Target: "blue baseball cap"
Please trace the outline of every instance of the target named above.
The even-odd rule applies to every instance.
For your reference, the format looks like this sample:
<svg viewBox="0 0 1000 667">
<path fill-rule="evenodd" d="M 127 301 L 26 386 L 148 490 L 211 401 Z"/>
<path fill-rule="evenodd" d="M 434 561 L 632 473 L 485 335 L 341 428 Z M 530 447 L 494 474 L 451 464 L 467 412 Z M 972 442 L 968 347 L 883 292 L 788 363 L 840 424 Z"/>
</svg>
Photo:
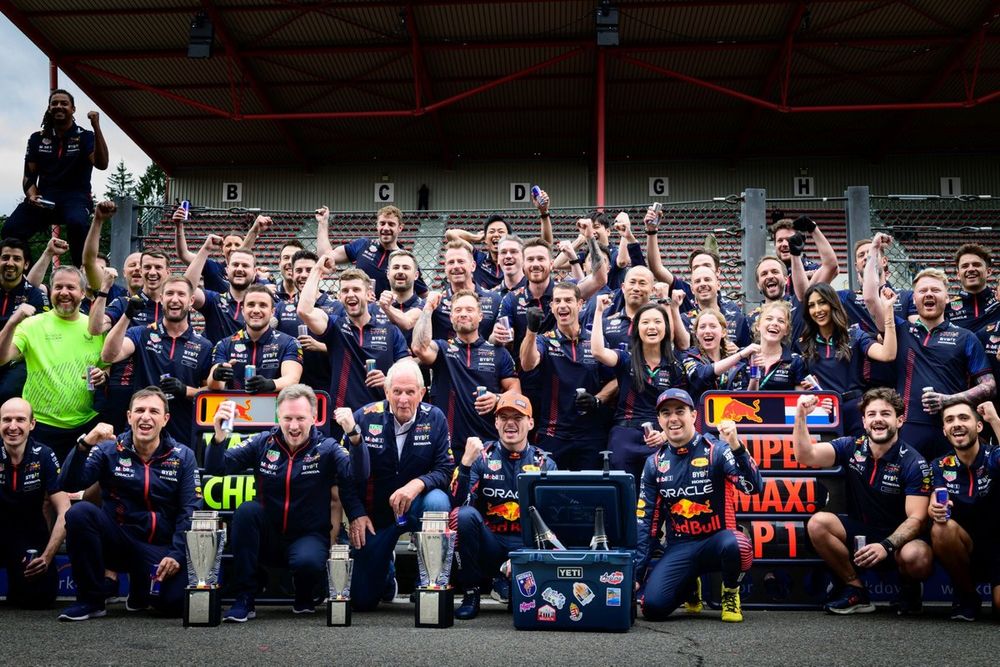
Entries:
<svg viewBox="0 0 1000 667">
<path fill-rule="evenodd" d="M 662 392 L 657 399 L 656 408 L 658 412 L 664 403 L 671 400 L 676 400 L 688 406 L 692 409 L 696 409 L 693 400 L 688 392 L 681 389 L 671 388 Z"/>
</svg>

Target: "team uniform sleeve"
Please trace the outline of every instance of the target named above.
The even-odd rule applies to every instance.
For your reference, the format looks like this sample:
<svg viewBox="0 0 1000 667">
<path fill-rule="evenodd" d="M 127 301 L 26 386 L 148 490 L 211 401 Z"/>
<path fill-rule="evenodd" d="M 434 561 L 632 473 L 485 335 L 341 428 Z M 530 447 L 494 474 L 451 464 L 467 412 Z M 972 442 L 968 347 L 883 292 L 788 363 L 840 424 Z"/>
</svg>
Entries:
<svg viewBox="0 0 1000 667">
<path fill-rule="evenodd" d="M 218 261 L 210 259 L 205 262 L 203 273 L 203 278 L 206 296 L 210 290 L 217 293 L 227 291 L 229 288 L 226 278 L 224 265 Z"/>
<path fill-rule="evenodd" d="M 393 360 L 394 362 L 410 356 L 409 350 L 404 337 L 397 326 L 390 324 L 390 329 L 392 337 L 393 355 Z"/>
<path fill-rule="evenodd" d="M 55 454 L 50 448 L 47 451 L 43 450 L 43 454 L 41 462 L 43 477 L 43 482 L 46 493 L 51 494 L 60 491 L 59 482 L 60 466 Z"/>
<path fill-rule="evenodd" d="M 350 444 L 348 433 L 342 436 L 342 444 L 349 454 L 351 461 L 351 468 L 352 476 L 355 482 L 356 488 L 360 490 L 367 481 L 370 475 L 370 457 L 367 446 L 362 439 L 357 446 Z M 364 412 L 363 408 L 359 408 L 352 414 L 356 425 L 364 432 L 366 425 L 363 420 Z"/>
<path fill-rule="evenodd" d="M 105 449 L 105 443 L 100 443 L 90 449 L 89 454 L 82 454 L 76 445 L 73 446 L 62 468 L 59 479 L 59 487 L 63 490 L 69 492 L 76 492 L 87 488 L 100 480 L 107 458 L 107 453 Z M 106 441 L 114 446 L 114 441 Z"/>
<path fill-rule="evenodd" d="M 30 305 L 36 308 L 36 312 L 40 313 L 49 308 L 50 304 L 45 292 L 44 292 L 37 288 L 29 290 L 27 301 Z"/>
<path fill-rule="evenodd" d="M 966 335 L 965 353 L 967 357 L 968 374 L 974 378 L 993 373 L 987 360 L 983 346 L 975 335 Z"/>
<path fill-rule="evenodd" d="M 932 489 L 932 473 L 931 466 L 922 457 L 917 456 L 911 465 L 907 467 L 904 483 L 904 493 L 908 496 L 925 496 L 929 495 Z"/>
<path fill-rule="evenodd" d="M 354 262 L 363 249 L 365 247 L 370 244 L 371 239 L 365 238 L 360 238 L 344 245 L 344 248 L 349 261 Z"/>
<path fill-rule="evenodd" d="M 741 315 L 739 318 L 739 322 L 736 328 L 735 337 L 735 344 L 741 348 L 745 347 L 752 342 L 752 336 L 746 316 Z"/>
<path fill-rule="evenodd" d="M 716 451 L 717 459 L 727 480 L 732 483 L 739 490 L 749 495 L 760 495 L 763 485 L 762 477 L 756 463 L 744 445 L 739 451 L 735 452 L 725 442 L 715 441 L 712 446 Z"/>
<path fill-rule="evenodd" d="M 447 491 L 449 482 L 451 478 L 455 464 L 451 448 L 449 431 L 447 423 L 441 412 L 434 412 L 432 416 L 432 445 L 434 449 L 434 459 L 431 470 L 427 474 L 417 477 L 425 484 L 426 490 L 437 489 Z"/>
<path fill-rule="evenodd" d="M 936 488 L 938 487 L 942 487 L 946 486 L 941 467 L 941 459 L 939 458 L 931 463 L 931 475 L 932 487 Z"/>
<path fill-rule="evenodd" d="M 835 465 L 845 466 L 847 465 L 855 449 L 855 440 L 850 437 L 842 437 L 833 440 L 829 443 L 833 447 L 835 454 Z"/>
<path fill-rule="evenodd" d="M 129 327 L 126 331 L 125 336 L 128 340 L 133 342 L 137 350 L 138 350 L 141 344 L 142 333 L 147 327 L 143 325 Z"/>
<path fill-rule="evenodd" d="M 477 499 L 476 491 L 481 473 L 480 466 L 481 468 L 482 457 L 478 457 L 471 467 L 467 467 L 460 463 L 457 465 L 452 486 L 452 507 L 459 507 L 465 505 L 474 505 Z"/>
<path fill-rule="evenodd" d="M 656 476 L 656 463 L 657 455 L 654 454 L 647 459 L 643 468 L 636 514 L 638 525 L 638 535 L 635 556 L 635 574 L 636 582 L 642 583 L 650 560 L 652 548 L 661 522 Z"/>
<path fill-rule="evenodd" d="M 121 297 L 119 297 L 108 303 L 105 310 L 105 314 L 111 321 L 113 326 L 122 317 L 127 306 L 127 300 Z"/>
<path fill-rule="evenodd" d="M 358 492 L 358 483 L 353 474 L 353 460 L 349 453 L 338 443 L 332 439 L 328 439 L 324 445 L 324 458 L 328 459 L 335 477 L 331 482 L 337 486 L 341 503 L 350 522 L 358 518 L 365 515 L 365 509 Z"/>
<path fill-rule="evenodd" d="M 503 380 L 509 378 L 516 378 L 517 374 L 513 359 L 509 351 L 502 347 L 498 347 L 497 350 L 496 367 L 498 380 Z"/>
<path fill-rule="evenodd" d="M 180 505 L 175 524 L 171 547 L 167 555 L 180 562 L 186 561 L 186 532 L 190 529 L 193 512 L 202 507 L 202 485 L 198 468 L 192 451 L 187 449 L 181 464 L 180 477 L 180 484 L 177 492 L 179 497 Z"/>
<path fill-rule="evenodd" d="M 215 344 L 212 350 L 212 365 L 229 362 L 229 347 L 226 339 L 223 339 Z"/>
<path fill-rule="evenodd" d="M 206 446 L 204 460 L 206 473 L 216 476 L 236 474 L 255 467 L 259 459 L 259 451 L 262 443 L 271 433 L 262 433 L 247 439 L 232 447 L 227 447 L 227 443 L 218 444 L 213 441 Z"/>
<path fill-rule="evenodd" d="M 280 361 L 293 361 L 302 365 L 302 349 L 301 345 L 296 338 L 289 336 L 282 351 L 282 355 Z"/>
</svg>

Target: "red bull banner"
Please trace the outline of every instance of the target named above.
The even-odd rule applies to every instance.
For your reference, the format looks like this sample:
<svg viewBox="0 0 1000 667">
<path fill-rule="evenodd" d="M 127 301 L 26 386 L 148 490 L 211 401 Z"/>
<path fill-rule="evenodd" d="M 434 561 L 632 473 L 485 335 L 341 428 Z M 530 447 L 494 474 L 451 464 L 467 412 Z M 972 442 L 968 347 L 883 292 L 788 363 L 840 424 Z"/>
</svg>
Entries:
<svg viewBox="0 0 1000 667">
<path fill-rule="evenodd" d="M 243 392 L 220 392 L 202 391 L 195 397 L 195 426 L 212 428 L 214 417 L 219 405 L 224 401 L 231 400 L 236 404 L 236 415 L 234 419 L 234 427 L 238 430 L 253 428 L 270 427 L 276 424 L 277 394 L 247 394 Z M 317 413 L 316 426 L 322 426 L 327 422 L 328 398 L 326 392 L 317 392 Z"/>
<path fill-rule="evenodd" d="M 811 514 L 826 507 L 831 493 L 819 478 L 813 477 L 798 476 L 796 477 L 765 477 L 761 494 L 752 496 L 740 493 L 736 497 L 737 513 L 765 514 Z"/>
<path fill-rule="evenodd" d="M 741 433 L 740 437 L 756 462 L 762 473 L 811 470 L 794 459 L 792 434 L 765 434 L 755 433 L 745 434 Z M 828 433 L 826 437 L 820 437 L 815 434 L 811 433 L 811 439 L 813 443 L 832 439 Z M 839 473 L 839 468 L 816 471 L 819 475 L 829 475 Z M 742 429 L 742 425 L 737 428 Z"/>
<path fill-rule="evenodd" d="M 715 429 L 723 420 L 732 420 L 741 431 L 770 431 L 790 429 L 794 424 L 796 405 L 800 392 L 706 392 L 703 396 L 702 414 L 706 425 Z M 819 399 L 818 405 L 806 418 L 811 430 L 837 431 L 840 425 L 840 395 L 828 392 L 815 392 Z"/>
</svg>

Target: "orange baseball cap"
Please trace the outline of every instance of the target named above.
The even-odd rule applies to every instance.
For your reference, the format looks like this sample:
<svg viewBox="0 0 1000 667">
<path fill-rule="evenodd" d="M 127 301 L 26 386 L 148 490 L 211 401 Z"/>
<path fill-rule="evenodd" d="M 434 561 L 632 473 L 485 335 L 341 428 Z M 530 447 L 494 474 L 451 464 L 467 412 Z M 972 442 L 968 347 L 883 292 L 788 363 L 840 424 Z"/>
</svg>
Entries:
<svg viewBox="0 0 1000 667">
<path fill-rule="evenodd" d="M 528 417 L 532 417 L 532 407 L 530 401 L 523 395 L 514 391 L 509 391 L 500 395 L 495 409 L 496 413 L 503 409 L 513 409 Z"/>
</svg>

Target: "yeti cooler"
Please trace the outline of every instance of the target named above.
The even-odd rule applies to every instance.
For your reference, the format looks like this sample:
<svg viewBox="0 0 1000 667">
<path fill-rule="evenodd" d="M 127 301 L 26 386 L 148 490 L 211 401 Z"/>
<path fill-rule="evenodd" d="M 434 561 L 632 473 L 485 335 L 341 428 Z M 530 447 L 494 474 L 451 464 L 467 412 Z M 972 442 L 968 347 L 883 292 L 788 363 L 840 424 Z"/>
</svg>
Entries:
<svg viewBox="0 0 1000 667">
<path fill-rule="evenodd" d="M 514 626 L 518 629 L 578 630 L 624 632 L 629 630 L 635 618 L 633 554 L 637 539 L 635 486 L 632 475 L 621 472 L 553 472 L 521 473 L 518 480 L 524 548 L 511 553 L 511 595 Z M 533 521 L 527 509 L 534 505 L 542 520 L 567 550 L 540 550 L 535 548 Z M 609 550 L 589 550 L 595 531 L 595 514 L 598 507 L 604 507 L 604 526 Z"/>
</svg>

